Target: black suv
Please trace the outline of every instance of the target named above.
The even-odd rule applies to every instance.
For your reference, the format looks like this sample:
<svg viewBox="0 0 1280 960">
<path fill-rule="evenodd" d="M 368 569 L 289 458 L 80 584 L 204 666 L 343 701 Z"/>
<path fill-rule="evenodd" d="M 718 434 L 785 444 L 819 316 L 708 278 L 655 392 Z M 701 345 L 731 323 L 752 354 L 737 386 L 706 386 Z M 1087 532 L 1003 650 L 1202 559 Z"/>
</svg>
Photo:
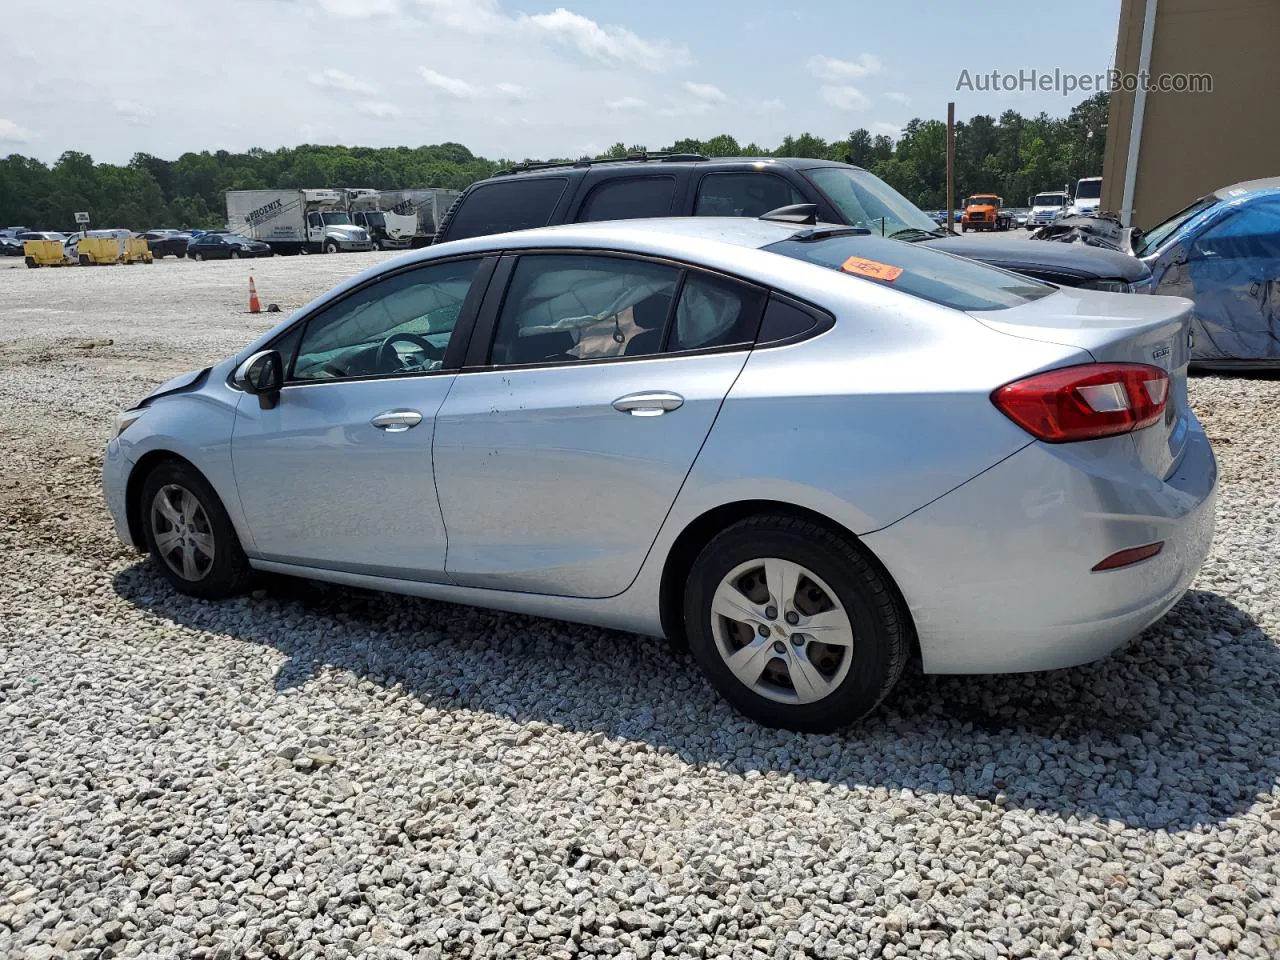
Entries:
<svg viewBox="0 0 1280 960">
<path fill-rule="evenodd" d="M 518 165 L 468 187 L 448 212 L 435 241 L 440 242 L 561 223 L 674 216 L 758 216 L 781 207 L 802 203 L 816 204 L 820 221 L 865 227 L 889 237 L 923 244 L 1061 285 L 1123 291 L 1139 290 L 1150 278 L 1148 267 L 1126 254 L 1083 245 L 1003 239 L 978 242 L 946 233 L 927 215 L 889 185 L 865 169 L 832 161 L 792 158 L 709 158 L 694 154 L 648 154 L 613 160 Z"/>
</svg>

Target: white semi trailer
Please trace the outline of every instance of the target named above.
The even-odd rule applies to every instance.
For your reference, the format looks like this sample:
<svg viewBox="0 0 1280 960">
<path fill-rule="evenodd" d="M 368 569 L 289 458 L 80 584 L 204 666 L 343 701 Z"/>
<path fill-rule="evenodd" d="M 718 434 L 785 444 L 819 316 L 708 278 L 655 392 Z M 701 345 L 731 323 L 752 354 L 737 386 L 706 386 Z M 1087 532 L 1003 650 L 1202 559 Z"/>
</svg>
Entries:
<svg viewBox="0 0 1280 960">
<path fill-rule="evenodd" d="M 440 188 L 378 191 L 370 189 L 352 189 L 346 191 L 349 203 L 348 208 L 354 223 L 366 229 L 377 249 L 402 249 L 422 247 L 431 243 L 446 212 L 459 195 L 459 191 Z"/>
<path fill-rule="evenodd" d="M 344 191 L 327 189 L 286 189 L 282 190 L 233 190 L 226 193 L 228 227 L 233 232 L 265 242 L 278 254 L 361 251 L 374 249 L 368 231 L 353 223 L 347 209 L 347 200 Z"/>
</svg>

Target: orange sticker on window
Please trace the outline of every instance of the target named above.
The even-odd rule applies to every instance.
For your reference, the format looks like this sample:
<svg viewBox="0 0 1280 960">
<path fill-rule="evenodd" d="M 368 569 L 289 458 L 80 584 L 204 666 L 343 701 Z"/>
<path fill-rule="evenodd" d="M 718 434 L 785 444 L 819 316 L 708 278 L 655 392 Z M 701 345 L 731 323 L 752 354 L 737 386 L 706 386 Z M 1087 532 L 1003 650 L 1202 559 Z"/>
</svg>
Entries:
<svg viewBox="0 0 1280 960">
<path fill-rule="evenodd" d="M 897 279 L 903 272 L 903 268 L 855 256 L 851 256 L 840 265 L 842 271 L 868 278 L 891 282 Z"/>
</svg>

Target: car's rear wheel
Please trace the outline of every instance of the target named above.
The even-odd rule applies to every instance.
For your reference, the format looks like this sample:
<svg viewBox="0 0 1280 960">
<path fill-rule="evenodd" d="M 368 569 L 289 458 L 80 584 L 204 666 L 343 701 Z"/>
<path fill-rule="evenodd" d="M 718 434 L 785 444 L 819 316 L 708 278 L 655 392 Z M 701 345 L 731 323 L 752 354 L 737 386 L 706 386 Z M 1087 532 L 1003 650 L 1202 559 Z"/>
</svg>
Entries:
<svg viewBox="0 0 1280 960">
<path fill-rule="evenodd" d="M 203 255 L 198 252 L 193 252 L 189 254 L 191 260 L 198 262 L 203 261 Z"/>
<path fill-rule="evenodd" d="M 230 259 L 240 259 L 240 254 L 237 250 L 230 251 Z"/>
<path fill-rule="evenodd" d="M 685 597 L 685 626 L 693 654 L 715 688 L 737 709 L 763 725 L 823 733 L 851 723 L 873 711 L 899 679 L 910 651 L 910 626 L 898 595 L 879 568 L 848 540 L 811 521 L 780 515 L 761 515 L 740 521 L 716 536 L 695 559 Z"/>
<path fill-rule="evenodd" d="M 229 517 L 213 489 L 199 472 L 184 463 L 168 461 L 156 467 L 143 483 L 139 514 L 142 520 L 146 544 L 155 569 L 179 592 L 207 599 L 218 599 L 234 594 L 244 587 L 252 572 Z"/>
</svg>

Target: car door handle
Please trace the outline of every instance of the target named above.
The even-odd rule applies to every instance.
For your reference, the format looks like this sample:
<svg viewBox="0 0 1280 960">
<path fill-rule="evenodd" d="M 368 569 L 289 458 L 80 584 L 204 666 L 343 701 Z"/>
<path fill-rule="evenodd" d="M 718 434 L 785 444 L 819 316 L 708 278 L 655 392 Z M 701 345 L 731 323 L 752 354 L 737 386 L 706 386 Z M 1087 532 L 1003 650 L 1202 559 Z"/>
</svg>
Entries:
<svg viewBox="0 0 1280 960">
<path fill-rule="evenodd" d="M 418 411 L 403 409 L 386 411 L 372 418 L 370 424 L 389 433 L 403 432 L 419 424 L 423 420 L 422 416 Z"/>
<path fill-rule="evenodd" d="M 683 404 L 684 398 L 676 393 L 664 391 L 643 391 L 622 396 L 613 401 L 613 407 L 620 412 L 628 413 L 634 416 L 658 416 L 677 409 Z"/>
</svg>

